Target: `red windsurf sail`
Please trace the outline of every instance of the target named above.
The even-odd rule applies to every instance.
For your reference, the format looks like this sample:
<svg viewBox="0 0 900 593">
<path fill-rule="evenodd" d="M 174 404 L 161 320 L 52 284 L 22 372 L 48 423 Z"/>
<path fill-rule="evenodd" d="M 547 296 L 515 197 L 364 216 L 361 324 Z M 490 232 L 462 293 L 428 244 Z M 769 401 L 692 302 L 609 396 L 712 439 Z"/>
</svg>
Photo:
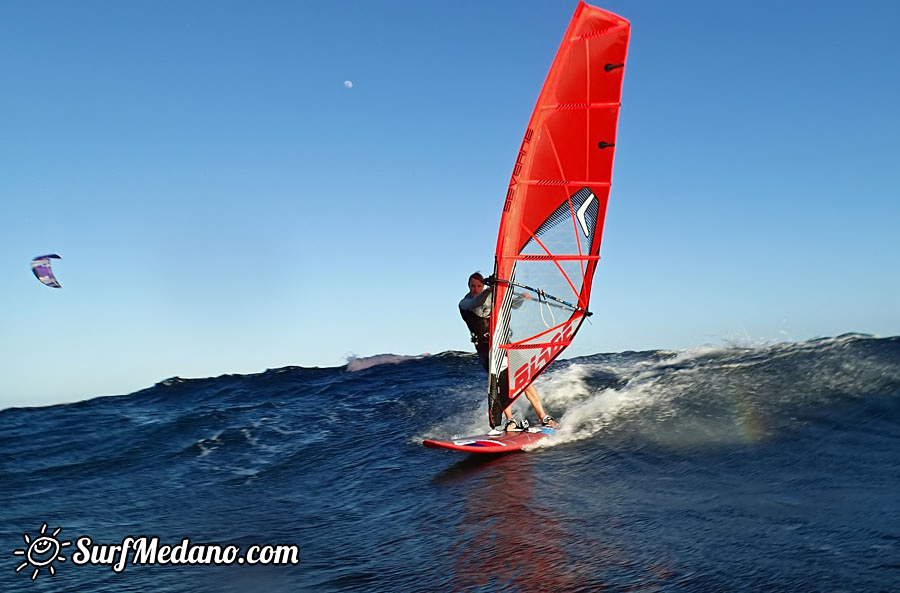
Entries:
<svg viewBox="0 0 900 593">
<path fill-rule="evenodd" d="M 589 310 L 591 284 L 598 260 L 612 173 L 614 149 L 630 23 L 617 15 L 580 2 L 576 10 L 541 91 L 516 160 L 503 209 L 495 259 L 491 331 L 489 412 L 492 426 L 500 422 L 502 412 L 569 345 Z"/>
</svg>

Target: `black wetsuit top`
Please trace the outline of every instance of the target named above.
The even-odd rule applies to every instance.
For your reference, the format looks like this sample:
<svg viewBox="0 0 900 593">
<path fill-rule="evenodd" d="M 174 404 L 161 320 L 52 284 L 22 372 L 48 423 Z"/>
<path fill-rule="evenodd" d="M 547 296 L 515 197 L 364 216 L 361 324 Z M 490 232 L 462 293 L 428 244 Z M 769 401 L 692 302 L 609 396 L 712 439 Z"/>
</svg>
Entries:
<svg viewBox="0 0 900 593">
<path fill-rule="evenodd" d="M 467 293 L 459 304 L 460 313 L 469 330 L 481 363 L 484 368 L 488 371 L 488 362 L 490 335 L 490 328 L 491 292 L 490 288 L 485 288 L 480 294 L 474 297 Z"/>
</svg>

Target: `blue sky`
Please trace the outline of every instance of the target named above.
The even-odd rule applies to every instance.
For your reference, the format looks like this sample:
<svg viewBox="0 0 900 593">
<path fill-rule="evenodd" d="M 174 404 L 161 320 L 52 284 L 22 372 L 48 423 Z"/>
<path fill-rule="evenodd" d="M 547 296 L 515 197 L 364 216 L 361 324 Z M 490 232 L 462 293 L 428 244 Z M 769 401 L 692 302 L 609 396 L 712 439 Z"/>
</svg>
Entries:
<svg viewBox="0 0 900 593">
<path fill-rule="evenodd" d="M 340 366 L 348 356 L 472 349 L 456 309 L 471 270 L 490 271 L 501 208 L 517 148 L 545 75 L 577 2 L 565 1 L 154 1 L 6 2 L 0 2 L 0 288 L 0 408 L 55 403 L 138 390 L 166 378 L 257 372 L 286 365 Z M 854 332 L 899 335 L 900 163 L 900 44 L 895 42 L 900 6 L 893 2 L 752 2 L 618 0 L 600 4 L 632 21 L 611 200 L 592 306 L 595 313 L 567 354 L 797 340 Z M 46 252 L 62 255 L 55 267 L 63 289 L 44 288 L 30 275 L 29 260 Z"/>
</svg>

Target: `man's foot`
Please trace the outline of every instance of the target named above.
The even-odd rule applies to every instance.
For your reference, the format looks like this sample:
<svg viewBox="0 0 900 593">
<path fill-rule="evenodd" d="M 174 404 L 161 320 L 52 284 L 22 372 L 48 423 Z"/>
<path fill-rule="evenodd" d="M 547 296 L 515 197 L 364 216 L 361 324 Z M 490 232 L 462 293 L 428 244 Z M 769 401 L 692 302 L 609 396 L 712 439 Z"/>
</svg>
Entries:
<svg viewBox="0 0 900 593">
<path fill-rule="evenodd" d="M 513 418 L 507 418 L 503 425 L 503 430 L 509 432 L 520 431 L 524 430 L 522 426 L 518 421 Z"/>
<path fill-rule="evenodd" d="M 541 419 L 541 427 L 548 427 L 556 429 L 559 428 L 559 425 L 552 416 L 548 415 Z"/>
</svg>

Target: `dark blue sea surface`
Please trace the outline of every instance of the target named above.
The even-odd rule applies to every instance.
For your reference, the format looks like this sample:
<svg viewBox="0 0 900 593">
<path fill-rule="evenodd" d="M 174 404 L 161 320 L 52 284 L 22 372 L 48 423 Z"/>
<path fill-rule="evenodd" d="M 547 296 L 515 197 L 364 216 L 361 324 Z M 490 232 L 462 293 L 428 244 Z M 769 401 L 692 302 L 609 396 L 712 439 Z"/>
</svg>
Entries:
<svg viewBox="0 0 900 593">
<path fill-rule="evenodd" d="M 851 336 L 765 346 L 602 354 L 557 362 L 537 383 L 546 407 L 563 423 L 559 434 L 534 450 L 500 456 L 473 456 L 424 448 L 421 439 L 478 433 L 486 430 L 485 376 L 474 354 L 450 353 L 404 360 L 387 357 L 342 368 L 290 368 L 196 380 L 170 379 L 136 393 L 49 407 L 5 409 L 0 417 L 0 591 L 268 592 L 577 591 L 702 592 L 711 591 L 900 591 L 900 338 Z M 78 565 L 72 560 L 81 536 L 109 547 L 129 537 L 159 538 L 160 544 L 238 546 L 295 545 L 300 561 L 289 565 L 127 565 L 118 573 L 109 564 Z M 43 537 L 44 544 L 72 542 L 47 563 L 31 545 Z M 535 419 L 523 398 L 519 414 Z"/>
</svg>

